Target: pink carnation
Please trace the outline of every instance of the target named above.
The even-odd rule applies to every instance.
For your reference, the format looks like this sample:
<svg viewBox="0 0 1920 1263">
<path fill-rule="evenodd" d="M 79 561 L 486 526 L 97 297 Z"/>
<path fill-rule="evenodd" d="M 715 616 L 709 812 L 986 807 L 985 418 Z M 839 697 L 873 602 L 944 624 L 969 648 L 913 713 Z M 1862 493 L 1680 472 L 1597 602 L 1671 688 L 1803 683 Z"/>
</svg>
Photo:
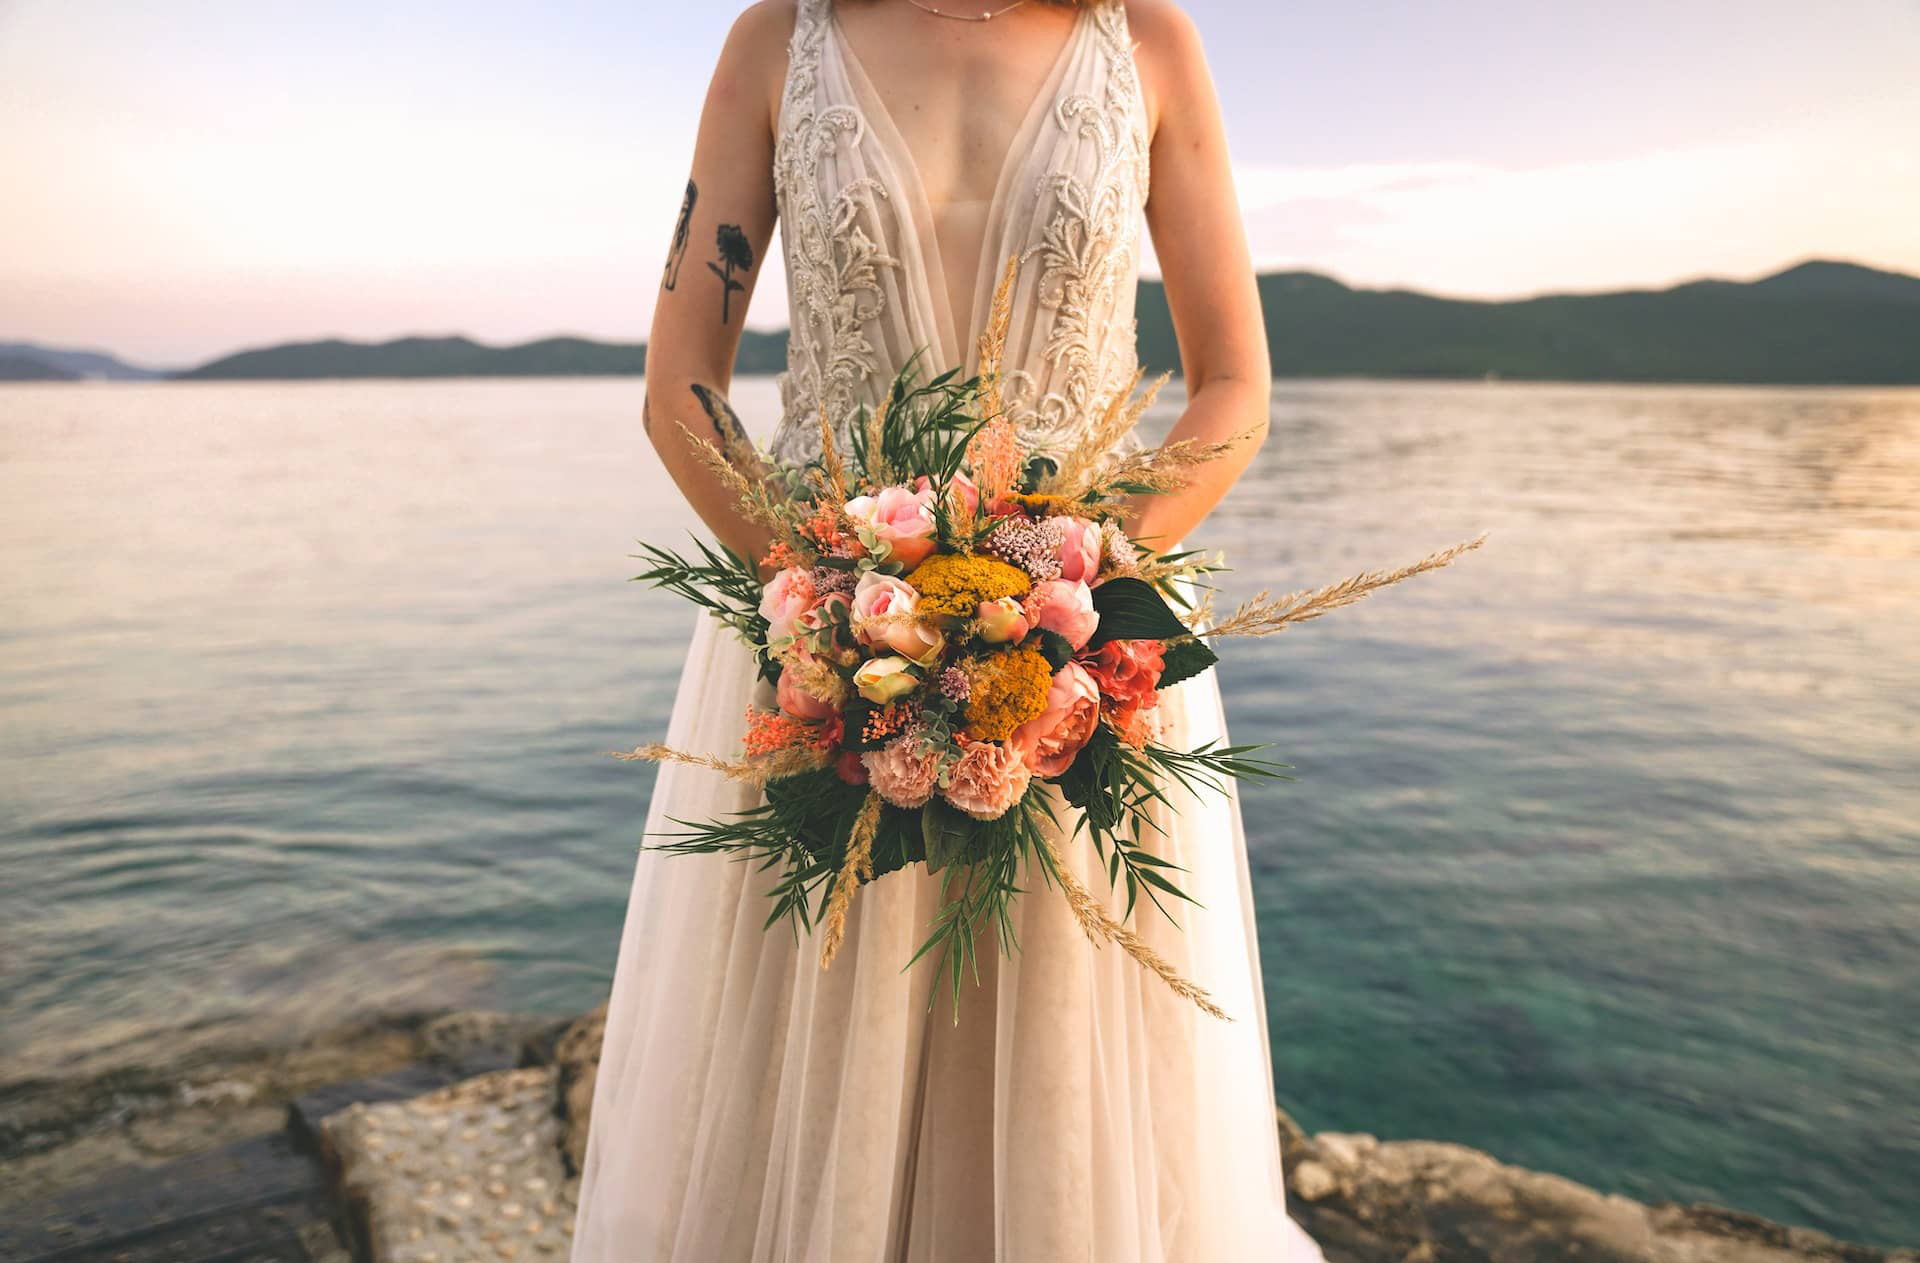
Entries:
<svg viewBox="0 0 1920 1263">
<path fill-rule="evenodd" d="M 943 792 L 945 799 L 959 810 L 978 819 L 991 820 L 1003 815 L 1025 794 L 1033 773 L 1020 755 L 1005 745 L 992 742 L 967 743 L 961 758 L 951 768 L 949 782 Z"/>
<path fill-rule="evenodd" d="M 861 756 L 873 789 L 887 801 L 898 807 L 913 808 L 924 805 L 931 796 L 937 782 L 938 755 L 916 737 L 900 737 L 878 750 L 865 752 Z"/>
</svg>

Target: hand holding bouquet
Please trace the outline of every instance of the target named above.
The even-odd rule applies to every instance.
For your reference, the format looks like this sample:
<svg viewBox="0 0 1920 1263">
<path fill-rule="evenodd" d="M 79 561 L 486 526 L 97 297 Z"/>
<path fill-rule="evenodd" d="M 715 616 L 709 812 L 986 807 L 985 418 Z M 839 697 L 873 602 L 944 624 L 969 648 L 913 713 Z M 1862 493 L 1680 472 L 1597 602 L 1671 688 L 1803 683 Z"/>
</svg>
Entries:
<svg viewBox="0 0 1920 1263">
<path fill-rule="evenodd" d="M 1227 1015 L 1124 925 L 1139 897 L 1184 899 L 1171 864 L 1151 853 L 1149 808 L 1171 784 L 1220 792 L 1229 778 L 1275 777 L 1282 769 L 1238 745 L 1182 750 L 1160 743 L 1159 694 L 1218 661 L 1207 641 L 1228 634 L 1269 634 L 1452 558 L 1457 548 L 1390 575 L 1371 575 L 1276 601 L 1262 596 L 1211 628 L 1188 596 L 1218 566 L 1191 552 L 1161 556 L 1128 540 L 1119 523 L 1127 496 L 1177 490 L 1184 470 L 1231 446 L 1188 442 L 1103 460 L 1158 390 L 1119 397 L 1060 460 L 1025 449 L 1000 405 L 997 370 L 1009 287 L 1003 283 L 981 351 L 981 375 L 962 382 L 952 370 L 922 384 L 903 370 L 882 407 L 848 419 L 846 452 L 823 414 L 821 458 L 770 483 L 749 482 L 729 455 L 691 435 L 752 520 L 773 532 L 772 580 L 762 588 L 756 561 L 702 545 L 695 561 L 643 544 L 651 568 L 636 578 L 683 594 L 724 620 L 754 648 L 775 705 L 749 708 L 743 752 L 733 761 L 648 745 L 622 757 L 693 762 L 763 786 L 765 803 L 724 820 L 692 821 L 661 850 L 728 853 L 780 871 L 767 924 L 821 925 L 822 967 L 834 960 L 857 888 L 913 863 L 944 874 L 940 913 L 914 960 L 939 946 L 955 995 L 981 929 L 994 925 L 1003 952 L 1018 950 L 1007 911 L 1029 865 L 1059 889 L 1094 942 L 1114 941 L 1209 1014 Z M 1084 829 L 1113 886 L 1127 888 L 1126 910 L 1118 920 L 1080 882 L 1057 848 Z"/>
</svg>

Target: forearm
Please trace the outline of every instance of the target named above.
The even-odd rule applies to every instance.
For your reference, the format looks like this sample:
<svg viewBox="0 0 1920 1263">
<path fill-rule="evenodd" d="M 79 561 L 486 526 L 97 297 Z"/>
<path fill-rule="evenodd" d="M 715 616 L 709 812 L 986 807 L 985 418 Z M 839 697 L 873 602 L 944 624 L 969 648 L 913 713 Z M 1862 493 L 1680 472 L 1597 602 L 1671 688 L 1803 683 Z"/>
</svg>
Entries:
<svg viewBox="0 0 1920 1263">
<path fill-rule="evenodd" d="M 1130 539 L 1163 552 L 1186 540 L 1228 494 L 1255 457 L 1267 433 L 1270 389 L 1266 379 L 1223 376 L 1209 379 L 1191 391 L 1186 409 L 1166 438 L 1168 445 L 1188 439 L 1200 444 L 1233 443 L 1229 450 L 1215 459 L 1180 469 L 1186 485 L 1168 493 L 1134 495 L 1129 501 L 1124 527 Z"/>
<path fill-rule="evenodd" d="M 665 468 L 691 507 L 722 544 L 757 564 L 765 556 L 773 537 L 767 529 L 746 519 L 738 493 L 711 465 L 700 441 L 712 444 L 751 483 L 763 482 L 770 472 L 753 451 L 751 440 L 719 383 L 703 381 L 686 374 L 669 372 L 648 374 L 643 409 L 644 426 Z"/>
</svg>

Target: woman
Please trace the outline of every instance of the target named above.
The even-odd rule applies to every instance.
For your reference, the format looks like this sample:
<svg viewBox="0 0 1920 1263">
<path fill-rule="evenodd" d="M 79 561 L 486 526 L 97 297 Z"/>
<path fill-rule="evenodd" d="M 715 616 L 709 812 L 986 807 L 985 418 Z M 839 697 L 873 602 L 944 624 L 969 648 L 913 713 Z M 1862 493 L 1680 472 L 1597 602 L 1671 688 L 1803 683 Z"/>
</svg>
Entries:
<svg viewBox="0 0 1920 1263">
<path fill-rule="evenodd" d="M 1203 906 L 1135 912 L 1134 927 L 1237 1019 L 1208 1018 L 1118 950 L 1093 950 L 1063 902 L 1035 880 L 1014 907 L 1019 954 L 1001 959 L 989 932 L 954 1022 L 925 961 L 902 972 L 937 909 L 939 879 L 912 868 L 878 880 L 856 900 L 839 958 L 823 973 L 812 938 L 762 930 L 771 875 L 715 855 L 641 854 L 620 949 L 583 1173 L 575 1261 L 1022 1261 L 1319 1260 L 1320 1252 L 1286 1217 L 1256 937 L 1237 799 L 1176 797 L 1155 850 L 1187 870 L 1181 884 Z M 792 336 L 772 454 L 790 462 L 818 454 L 818 418 L 874 403 L 908 357 L 969 368 L 1003 262 L 1018 257 L 1004 397 L 1028 443 L 1063 451 L 1135 374 L 1133 307 L 1142 217 L 1152 232 L 1180 345 L 1188 401 L 1172 436 L 1217 441 L 1264 429 L 1271 375 L 1213 87 L 1191 22 L 1165 0 L 765 0 L 736 21 L 712 79 L 653 327 L 646 390 L 647 427 L 666 467 L 717 537 L 753 558 L 769 544 L 692 450 L 687 431 L 723 442 L 743 432 L 725 393 L 746 307 L 777 218 L 782 228 Z M 676 748 L 732 755 L 758 685 L 749 651 L 710 618 L 695 626 L 667 739 Z M 1255 455 L 1246 441 L 1177 495 L 1142 498 L 1129 515 L 1128 534 L 1165 549 L 1197 527 Z M 649 834 L 754 805 L 754 792 L 696 767 L 663 766 L 648 817 Z M 1225 735 L 1211 672 L 1166 692 L 1167 740 L 1196 745 Z M 1065 808 L 1060 846 L 1090 889 L 1109 888 Z"/>
</svg>

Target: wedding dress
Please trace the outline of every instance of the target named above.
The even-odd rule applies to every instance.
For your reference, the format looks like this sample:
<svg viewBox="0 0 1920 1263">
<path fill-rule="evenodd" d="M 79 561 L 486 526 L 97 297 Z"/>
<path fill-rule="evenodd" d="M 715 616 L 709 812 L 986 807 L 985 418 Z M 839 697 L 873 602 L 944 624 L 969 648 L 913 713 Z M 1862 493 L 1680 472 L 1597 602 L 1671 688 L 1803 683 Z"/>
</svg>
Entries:
<svg viewBox="0 0 1920 1263">
<path fill-rule="evenodd" d="M 836 962 L 823 972 L 814 936 L 764 928 L 773 873 L 721 856 L 641 851 L 617 961 L 576 1216 L 575 1263 L 1168 1263 L 1315 1262 L 1321 1252 L 1286 1215 L 1257 939 L 1240 810 L 1235 796 L 1171 794 L 1153 850 L 1186 870 L 1179 883 L 1201 906 L 1170 901 L 1177 925 L 1142 899 L 1131 923 L 1154 948 L 1207 990 L 1234 1020 L 1207 1017 L 1115 946 L 1092 947 L 1059 894 L 1029 872 L 1012 909 L 1020 952 L 1001 959 L 990 932 L 980 941 L 980 982 L 963 981 L 957 1022 L 930 955 L 903 972 L 937 910 L 940 878 L 914 865 L 859 891 Z M 930 366 L 972 365 L 972 316 L 983 321 L 1004 259 L 1021 256 L 1006 356 L 1006 401 L 1027 441 L 1058 450 L 1076 442 L 1090 416 L 1132 381 L 1139 228 L 1149 173 L 1145 114 L 1121 2 L 1083 8 L 1006 157 L 990 206 L 971 306 L 955 318 L 915 163 L 834 19 L 829 0 L 800 0 L 778 128 L 775 179 L 790 296 L 791 340 L 774 454 L 793 461 L 818 453 L 820 407 L 837 419 L 874 401 L 916 349 Z M 692 632 L 666 741 L 677 749 L 735 756 L 750 701 L 772 705 L 747 648 L 716 621 L 700 616 Z M 645 827 L 650 838 L 755 804 L 758 792 L 695 766 L 661 766 Z M 1163 693 L 1168 742 L 1195 745 L 1225 737 L 1219 687 L 1211 671 Z M 1120 914 L 1125 905 L 1061 804 L 1065 861 Z"/>
</svg>

